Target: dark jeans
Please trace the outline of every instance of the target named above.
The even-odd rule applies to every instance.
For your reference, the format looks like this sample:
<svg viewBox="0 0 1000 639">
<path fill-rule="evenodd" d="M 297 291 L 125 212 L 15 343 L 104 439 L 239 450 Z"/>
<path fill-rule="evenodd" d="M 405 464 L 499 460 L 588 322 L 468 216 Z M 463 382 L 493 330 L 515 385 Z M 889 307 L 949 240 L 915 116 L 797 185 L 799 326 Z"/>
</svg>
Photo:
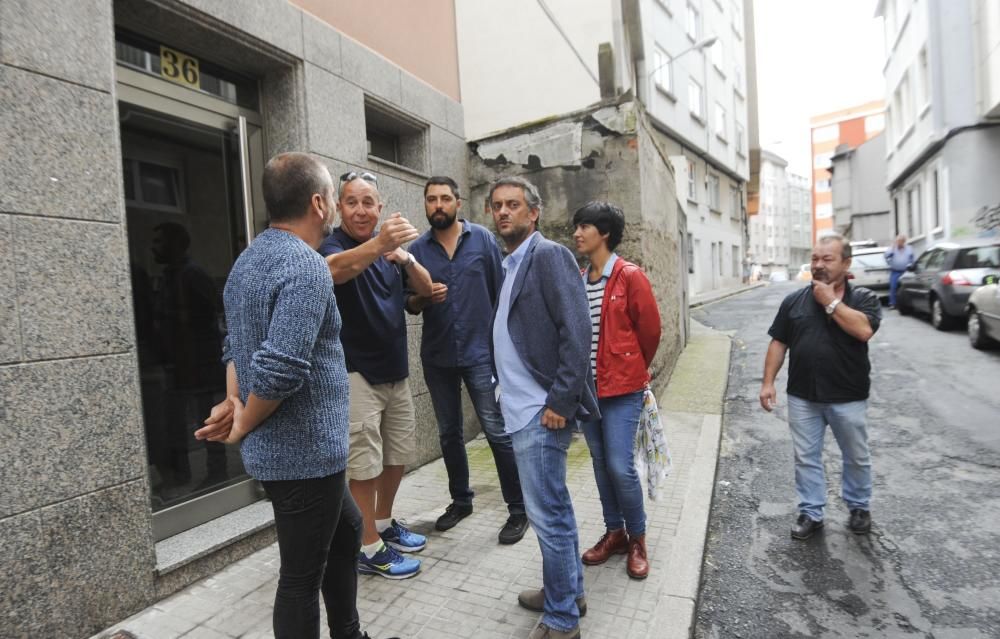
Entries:
<svg viewBox="0 0 1000 639">
<path fill-rule="evenodd" d="M 356 564 L 361 542 L 362 517 L 346 486 L 345 471 L 321 478 L 285 481 L 262 481 L 263 486 L 272 502 L 280 556 L 280 571 L 273 616 L 274 639 L 319 639 L 320 619 L 317 596 L 322 591 L 332 639 L 358 639 L 362 637 L 356 604 L 357 584 Z"/>
<path fill-rule="evenodd" d="M 525 514 L 524 500 L 510 436 L 506 433 L 503 418 L 496 400 L 492 368 L 488 363 L 464 368 L 446 368 L 436 367 L 425 363 L 423 368 L 425 380 L 429 389 L 438 425 L 440 444 L 449 479 L 449 489 L 452 500 L 458 504 L 471 505 L 474 494 L 470 486 L 468 461 L 465 445 L 460 384 L 463 380 L 492 452 L 497 469 L 502 494 L 511 514 Z"/>
</svg>

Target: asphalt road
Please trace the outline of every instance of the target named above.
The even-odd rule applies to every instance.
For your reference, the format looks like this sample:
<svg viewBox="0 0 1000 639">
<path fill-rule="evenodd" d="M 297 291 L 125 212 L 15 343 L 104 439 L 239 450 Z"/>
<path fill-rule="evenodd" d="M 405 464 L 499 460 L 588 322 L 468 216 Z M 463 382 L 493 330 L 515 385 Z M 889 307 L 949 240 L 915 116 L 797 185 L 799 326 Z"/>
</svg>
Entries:
<svg viewBox="0 0 1000 639">
<path fill-rule="evenodd" d="M 828 489 L 825 529 L 807 541 L 792 541 L 788 531 L 796 516 L 792 448 L 787 427 L 786 364 L 777 382 L 779 406 L 773 415 L 763 412 L 758 400 L 768 328 L 782 298 L 802 284 L 784 283 L 757 289 L 695 310 L 692 317 L 718 330 L 732 331 L 734 342 L 718 471 L 711 514 L 695 632 L 698 638 L 864 637 L 1000 638 L 1000 350 L 982 352 L 972 349 L 962 330 L 942 334 L 931 327 L 925 318 L 901 316 L 884 308 L 884 323 L 871 343 L 872 385 L 868 416 L 874 475 L 873 530 L 869 536 L 855 536 L 846 530 L 847 509 L 840 498 L 840 453 L 828 431 L 824 456 Z"/>
</svg>

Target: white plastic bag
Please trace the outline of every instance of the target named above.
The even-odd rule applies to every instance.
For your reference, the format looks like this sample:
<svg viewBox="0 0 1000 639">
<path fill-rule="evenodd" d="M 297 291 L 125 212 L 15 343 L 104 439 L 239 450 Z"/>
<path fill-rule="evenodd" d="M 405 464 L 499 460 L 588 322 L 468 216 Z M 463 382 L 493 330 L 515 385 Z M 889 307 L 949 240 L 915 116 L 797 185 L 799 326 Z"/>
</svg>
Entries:
<svg viewBox="0 0 1000 639">
<path fill-rule="evenodd" d="M 647 388 L 644 393 L 643 404 L 635 441 L 635 464 L 638 475 L 646 480 L 648 498 L 652 501 L 658 501 L 662 493 L 663 485 L 672 469 L 671 455 L 659 415 L 655 396 L 651 390 Z"/>
</svg>

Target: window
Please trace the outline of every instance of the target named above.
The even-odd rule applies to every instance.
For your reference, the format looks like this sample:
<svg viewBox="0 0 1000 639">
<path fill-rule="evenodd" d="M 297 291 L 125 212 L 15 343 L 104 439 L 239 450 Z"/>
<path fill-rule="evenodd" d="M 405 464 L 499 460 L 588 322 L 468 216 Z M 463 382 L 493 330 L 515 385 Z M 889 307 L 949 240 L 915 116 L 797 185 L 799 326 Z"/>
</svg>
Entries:
<svg viewBox="0 0 1000 639">
<path fill-rule="evenodd" d="M 734 124 L 735 132 L 735 144 L 736 152 L 741 155 L 744 155 L 744 137 L 745 131 L 744 127 L 741 123 L 737 122 Z"/>
<path fill-rule="evenodd" d="M 732 249 L 731 253 L 732 257 L 732 277 L 740 278 L 740 271 L 739 267 L 740 257 L 740 248 L 736 245 L 732 245 Z"/>
<path fill-rule="evenodd" d="M 658 47 L 654 48 L 653 63 L 654 61 L 654 80 L 657 87 L 668 93 L 673 93 L 672 74 L 672 65 L 668 54 Z"/>
<path fill-rule="evenodd" d="M 814 156 L 814 169 L 824 169 L 828 168 L 832 166 L 832 160 L 833 152 L 824 152 L 826 153 L 821 153 Z"/>
<path fill-rule="evenodd" d="M 918 79 L 916 88 L 917 92 L 917 99 L 916 107 L 922 111 L 925 105 L 930 103 L 930 83 L 928 63 L 928 58 L 926 49 L 922 49 L 919 53 L 917 63 L 918 67 L 917 74 Z"/>
<path fill-rule="evenodd" d="M 957 269 L 969 269 L 973 268 L 992 269 L 1000 268 L 1000 246 L 984 246 L 980 247 L 963 249 L 959 251 L 954 267 Z"/>
<path fill-rule="evenodd" d="M 212 95 L 227 102 L 253 110 L 259 110 L 259 101 L 256 81 L 233 73 L 204 60 L 190 58 L 198 63 L 194 71 L 188 66 L 183 67 L 186 79 L 193 79 L 195 90 Z M 159 44 L 141 37 L 119 32 L 115 36 L 116 60 L 120 64 L 157 77 L 161 76 L 161 57 L 165 53 Z"/>
<path fill-rule="evenodd" d="M 936 229 L 941 227 L 940 210 L 939 171 L 935 169 L 933 173 L 932 192 L 932 200 L 933 226 Z"/>
<path fill-rule="evenodd" d="M 897 125 L 899 128 L 897 132 L 899 138 L 903 137 L 911 125 L 913 117 L 912 104 L 912 97 L 908 74 L 904 74 L 894 94 L 893 105 L 897 121 Z"/>
<path fill-rule="evenodd" d="M 919 236 L 923 231 L 923 224 L 921 206 L 921 185 L 918 183 L 907 191 L 907 203 L 908 209 L 907 214 L 908 228 L 911 236 Z"/>
<path fill-rule="evenodd" d="M 185 209 L 183 198 L 184 188 L 181 164 L 179 159 L 177 165 L 160 162 L 123 158 L 124 193 L 127 204 L 140 208 L 157 211 L 184 213 Z"/>
<path fill-rule="evenodd" d="M 421 172 L 426 169 L 427 144 L 426 139 L 426 126 L 385 106 L 366 99 L 364 108 L 368 156 Z"/>
<path fill-rule="evenodd" d="M 817 180 L 815 190 L 817 193 L 822 192 L 827 192 L 831 191 L 831 180 L 828 179 L 824 180 Z"/>
<path fill-rule="evenodd" d="M 725 108 L 721 104 L 717 102 L 715 106 L 715 118 L 714 127 L 716 136 L 723 140 L 726 140 L 728 135 L 727 126 L 727 116 Z"/>
<path fill-rule="evenodd" d="M 718 72 L 724 76 L 725 75 L 724 64 L 724 57 L 725 59 L 723 42 L 721 40 L 717 40 L 711 48 L 711 56 L 713 65 Z"/>
<path fill-rule="evenodd" d="M 819 220 L 832 218 L 833 213 L 832 208 L 832 204 L 828 203 L 822 204 L 817 204 L 815 208 L 815 219 Z"/>
<path fill-rule="evenodd" d="M 730 187 L 730 199 L 731 217 L 738 220 L 742 215 L 742 202 L 741 191 L 738 186 L 734 185 Z"/>
<path fill-rule="evenodd" d="M 688 200 L 697 201 L 697 194 L 696 165 L 693 160 L 687 159 L 688 179 Z"/>
<path fill-rule="evenodd" d="M 689 79 L 688 100 L 690 113 L 699 120 L 704 121 L 704 113 L 702 93 L 702 88 L 700 84 L 693 79 Z"/>
<path fill-rule="evenodd" d="M 711 173 L 708 174 L 708 197 L 710 209 L 717 212 L 720 212 L 721 205 L 720 200 L 721 196 L 720 191 L 720 180 L 719 176 Z"/>
<path fill-rule="evenodd" d="M 813 143 L 839 140 L 840 133 L 839 124 L 833 124 L 813 129 L 812 134 Z"/>
<path fill-rule="evenodd" d="M 698 9 L 689 3 L 687 6 L 686 25 L 686 32 L 689 38 L 693 41 L 698 41 L 700 37 L 700 14 Z"/>
<path fill-rule="evenodd" d="M 742 67 L 737 63 L 734 67 L 734 89 L 737 94 L 742 97 L 744 95 L 744 75 Z"/>
<path fill-rule="evenodd" d="M 687 252 L 688 270 L 689 274 L 693 274 L 695 271 L 695 261 L 694 242 L 692 234 L 688 232 L 687 237 Z"/>
<path fill-rule="evenodd" d="M 732 19 L 731 23 L 732 29 L 736 32 L 737 36 L 742 38 L 743 22 L 743 9 L 742 4 L 743 0 L 733 0 L 731 3 L 731 13 Z"/>
</svg>

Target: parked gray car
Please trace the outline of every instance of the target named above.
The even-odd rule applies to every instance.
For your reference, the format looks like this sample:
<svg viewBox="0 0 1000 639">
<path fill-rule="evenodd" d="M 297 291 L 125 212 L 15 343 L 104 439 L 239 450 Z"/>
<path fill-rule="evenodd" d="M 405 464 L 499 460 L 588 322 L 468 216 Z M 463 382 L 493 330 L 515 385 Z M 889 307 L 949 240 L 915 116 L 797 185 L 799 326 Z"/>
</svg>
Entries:
<svg viewBox="0 0 1000 639">
<path fill-rule="evenodd" d="M 988 275 L 984 280 L 983 285 L 972 294 L 966 309 L 968 321 L 967 328 L 969 338 L 973 348 L 982 349 L 997 345 L 1000 341 L 1000 287 L 998 283 L 1000 276 Z"/>
<path fill-rule="evenodd" d="M 897 294 L 897 309 L 904 315 L 917 311 L 929 314 L 933 326 L 939 330 L 948 330 L 966 318 L 966 306 L 973 292 L 982 285 L 984 278 L 991 274 L 1000 274 L 1000 238 L 959 243 L 940 243 L 925 251 L 907 273 L 901 277 Z"/>
</svg>

